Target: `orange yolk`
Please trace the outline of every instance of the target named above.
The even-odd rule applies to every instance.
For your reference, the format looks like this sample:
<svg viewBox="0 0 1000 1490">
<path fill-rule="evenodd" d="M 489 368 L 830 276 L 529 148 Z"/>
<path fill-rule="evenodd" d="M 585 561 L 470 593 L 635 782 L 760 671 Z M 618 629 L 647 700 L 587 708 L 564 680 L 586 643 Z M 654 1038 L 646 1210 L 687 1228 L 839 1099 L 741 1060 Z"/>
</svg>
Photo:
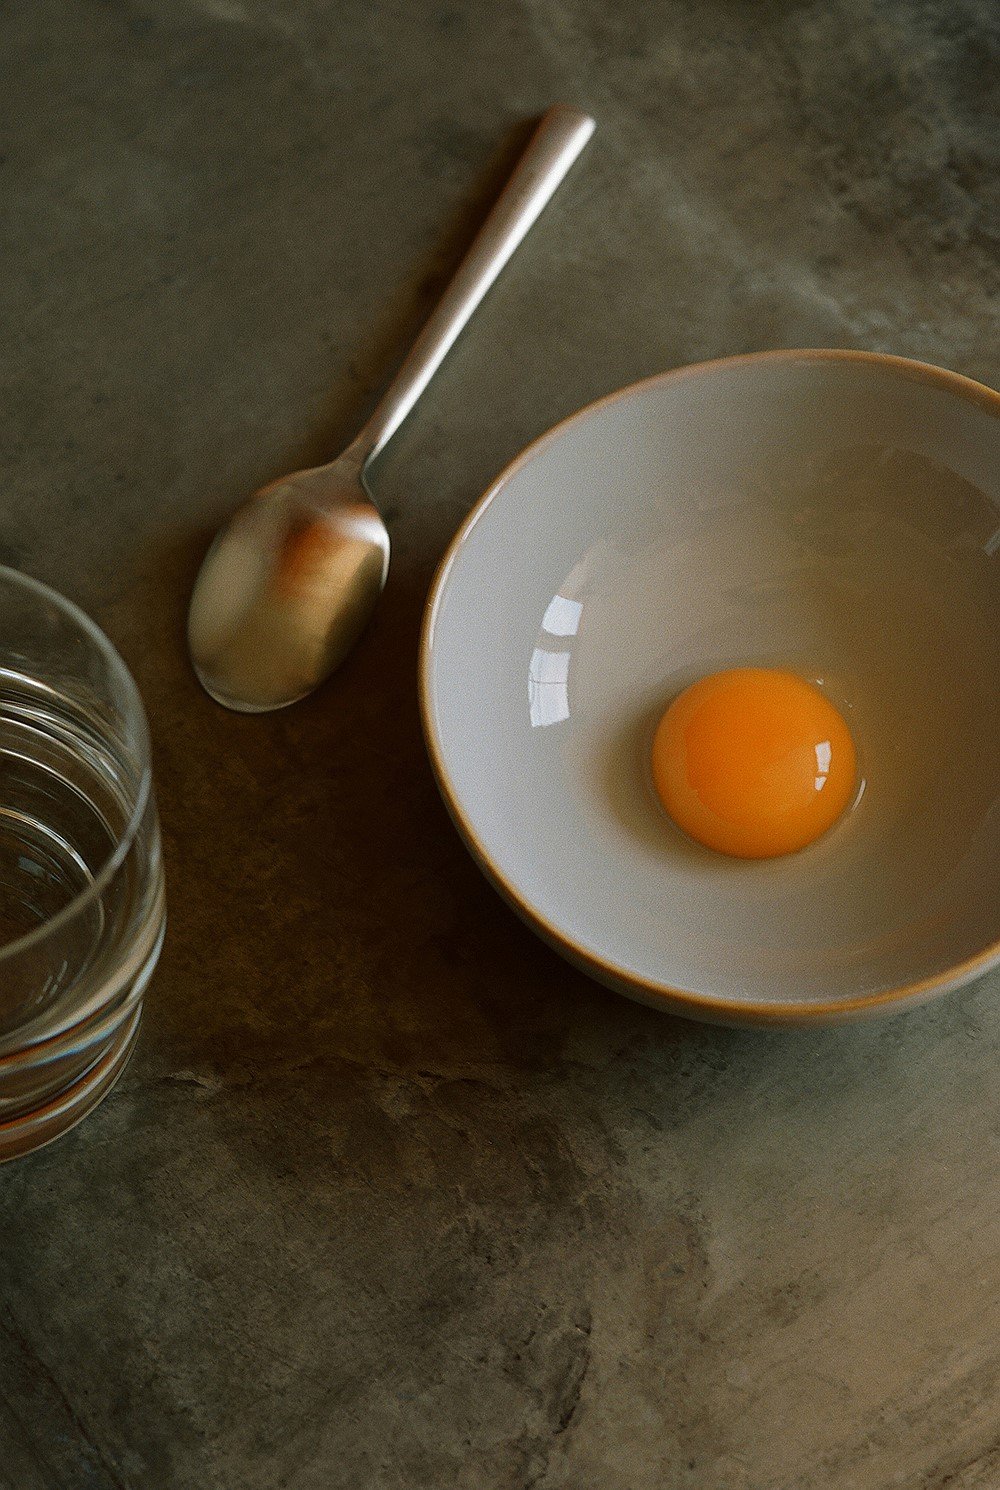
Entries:
<svg viewBox="0 0 1000 1490">
<path fill-rule="evenodd" d="M 670 816 L 692 839 L 719 852 L 743 858 L 767 858 L 794 852 L 811 843 L 833 825 L 853 796 L 856 773 L 855 746 L 843 717 L 814 685 L 780 669 L 746 668 L 717 673 L 697 681 L 672 702 L 657 728 L 652 751 L 653 776 L 658 795 Z"/>
</svg>

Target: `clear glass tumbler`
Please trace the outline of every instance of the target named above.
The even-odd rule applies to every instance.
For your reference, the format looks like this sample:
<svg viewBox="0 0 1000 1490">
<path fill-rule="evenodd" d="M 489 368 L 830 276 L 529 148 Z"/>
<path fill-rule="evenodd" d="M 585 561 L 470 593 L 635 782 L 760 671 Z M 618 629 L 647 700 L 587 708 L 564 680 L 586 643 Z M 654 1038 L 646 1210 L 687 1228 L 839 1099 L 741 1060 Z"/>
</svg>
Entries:
<svg viewBox="0 0 1000 1490">
<path fill-rule="evenodd" d="M 0 1162 L 27 1152 L 59 1136 L 89 1112 L 111 1087 L 131 1054 L 141 1015 L 143 994 L 158 957 L 165 925 L 164 883 L 146 720 L 135 682 L 108 639 L 81 611 L 42 584 L 0 566 Z"/>
</svg>

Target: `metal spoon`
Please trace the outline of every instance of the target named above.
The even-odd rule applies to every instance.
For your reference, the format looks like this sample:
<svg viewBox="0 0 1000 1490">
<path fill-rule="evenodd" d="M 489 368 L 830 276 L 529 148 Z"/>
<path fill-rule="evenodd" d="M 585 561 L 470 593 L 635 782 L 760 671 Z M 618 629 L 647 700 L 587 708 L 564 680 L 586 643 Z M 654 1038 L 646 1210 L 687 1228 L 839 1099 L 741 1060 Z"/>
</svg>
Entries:
<svg viewBox="0 0 1000 1490">
<path fill-rule="evenodd" d="M 312 691 L 350 652 L 374 609 L 387 577 L 390 537 L 366 487 L 366 468 L 406 417 L 493 281 L 534 223 L 594 130 L 594 120 L 572 107 L 558 104 L 545 114 L 517 168 L 384 397 L 356 439 L 332 463 L 295 473 L 261 489 L 235 513 L 207 553 L 193 592 L 188 619 L 188 640 L 194 668 L 206 691 L 226 708 L 260 713 L 286 706 Z"/>
</svg>

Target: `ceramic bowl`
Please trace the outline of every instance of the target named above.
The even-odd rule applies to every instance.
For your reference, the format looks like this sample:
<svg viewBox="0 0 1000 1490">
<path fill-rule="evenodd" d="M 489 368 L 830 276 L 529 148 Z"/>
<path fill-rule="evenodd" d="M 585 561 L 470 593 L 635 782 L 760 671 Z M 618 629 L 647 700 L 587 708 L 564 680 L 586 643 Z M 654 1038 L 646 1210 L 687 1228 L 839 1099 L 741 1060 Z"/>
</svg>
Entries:
<svg viewBox="0 0 1000 1490">
<path fill-rule="evenodd" d="M 420 665 L 422 711 L 430 755 L 445 800 L 472 853 L 500 891 L 536 930 L 593 976 L 630 995 L 683 1014 L 733 1023 L 807 1023 L 908 1006 L 963 983 L 1000 959 L 1000 395 L 957 375 L 898 358 L 860 352 L 759 353 L 671 372 L 613 394 L 562 423 L 519 455 L 478 503 L 450 546 L 430 594 Z M 855 805 L 827 835 L 799 853 L 765 861 L 732 860 L 691 843 L 666 817 L 652 789 L 648 755 L 655 724 L 672 696 L 701 674 L 744 664 L 785 667 L 819 683 L 847 717 L 859 752 L 861 777 Z"/>
</svg>

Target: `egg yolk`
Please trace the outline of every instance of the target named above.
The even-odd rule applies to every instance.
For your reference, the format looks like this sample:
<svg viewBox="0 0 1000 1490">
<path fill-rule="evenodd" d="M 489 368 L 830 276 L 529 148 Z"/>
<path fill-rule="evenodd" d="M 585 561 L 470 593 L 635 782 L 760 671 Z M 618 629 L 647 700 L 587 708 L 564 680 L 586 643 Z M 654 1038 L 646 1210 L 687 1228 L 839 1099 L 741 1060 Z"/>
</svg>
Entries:
<svg viewBox="0 0 1000 1490">
<path fill-rule="evenodd" d="M 692 838 L 715 851 L 743 858 L 769 858 L 793 852 L 811 843 L 833 825 L 853 796 L 856 772 L 855 746 L 843 717 L 816 687 L 788 671 L 744 667 L 707 676 L 686 689 L 670 705 L 657 728 L 652 751 L 653 776 L 658 795 L 671 818 Z"/>
</svg>

